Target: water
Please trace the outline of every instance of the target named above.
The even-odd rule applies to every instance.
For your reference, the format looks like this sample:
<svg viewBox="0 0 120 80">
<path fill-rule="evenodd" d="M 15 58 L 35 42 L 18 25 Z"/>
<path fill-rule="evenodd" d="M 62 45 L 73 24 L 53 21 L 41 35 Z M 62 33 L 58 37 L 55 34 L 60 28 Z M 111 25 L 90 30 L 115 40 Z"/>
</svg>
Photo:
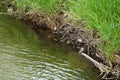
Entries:
<svg viewBox="0 0 120 80">
<path fill-rule="evenodd" d="M 42 39 L 38 40 L 36 35 L 35 34 L 32 30 L 28 28 L 31 25 L 27 25 L 19 21 L 14 18 L 7 15 L 0 15 L 0 80 L 100 80 L 97 76 L 98 71 L 95 68 L 92 64 L 80 55 L 69 48 L 66 48 L 66 46 L 61 45 L 54 42 L 52 42 L 41 37 L 41 38 Z"/>
</svg>

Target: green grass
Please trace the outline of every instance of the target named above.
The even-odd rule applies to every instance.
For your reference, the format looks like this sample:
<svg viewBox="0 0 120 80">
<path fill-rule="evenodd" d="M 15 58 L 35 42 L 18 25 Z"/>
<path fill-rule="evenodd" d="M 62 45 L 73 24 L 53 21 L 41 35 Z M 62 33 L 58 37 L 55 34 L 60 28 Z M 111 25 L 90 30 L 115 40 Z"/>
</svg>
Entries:
<svg viewBox="0 0 120 80">
<path fill-rule="evenodd" d="M 60 9 L 62 9 L 62 8 L 60 8 L 61 5 L 59 4 L 62 3 L 64 0 L 61 0 L 59 1 L 59 0 L 15 0 L 13 2 L 16 5 L 17 8 L 21 8 L 21 9 L 25 10 L 26 8 L 30 8 L 30 11 L 38 10 L 38 11 L 44 12 L 44 13 L 50 13 L 50 14 L 54 14 L 56 11 L 62 11 Z M 59 7 L 59 8 L 58 7 Z M 59 10 L 58 9 L 59 9 Z"/>
<path fill-rule="evenodd" d="M 63 10 L 63 8 L 67 9 L 72 15 L 73 20 L 75 19 L 73 18 L 80 20 L 85 20 L 89 28 L 93 29 L 97 29 L 98 30 L 101 37 L 102 43 L 100 45 L 101 51 L 105 53 L 110 58 L 112 58 L 113 54 L 117 51 L 120 50 L 120 17 L 119 18 L 120 12 L 120 0 L 15 0 L 15 2 L 14 4 L 19 8 L 21 8 L 25 10 L 28 6 L 32 12 L 34 10 L 39 10 L 45 13 L 56 14 L 54 13 L 59 12 Z"/>
<path fill-rule="evenodd" d="M 114 53 L 119 50 L 120 50 L 120 16 L 119 18 L 120 12 L 120 0 L 78 0 L 78 2 L 73 0 L 68 0 L 69 2 L 69 4 L 68 4 L 70 12 L 72 13 L 74 17 L 81 19 L 84 19 L 87 23 L 89 27 L 93 29 L 97 29 L 98 30 L 101 37 L 102 42 L 100 46 L 101 47 L 101 51 L 102 51 L 110 58 L 112 58 Z"/>
</svg>

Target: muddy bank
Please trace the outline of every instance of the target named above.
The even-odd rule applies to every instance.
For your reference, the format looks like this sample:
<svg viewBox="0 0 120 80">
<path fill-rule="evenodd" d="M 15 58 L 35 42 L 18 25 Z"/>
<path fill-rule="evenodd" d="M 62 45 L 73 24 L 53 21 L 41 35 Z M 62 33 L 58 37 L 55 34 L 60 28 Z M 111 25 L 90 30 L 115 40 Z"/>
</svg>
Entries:
<svg viewBox="0 0 120 80">
<path fill-rule="evenodd" d="M 38 12 L 34 12 L 30 13 L 31 12 L 25 12 L 19 9 L 14 9 L 16 8 L 10 7 L 8 5 L 8 11 L 10 15 L 17 17 L 21 20 L 27 23 L 29 23 L 33 25 L 32 29 L 35 31 L 38 36 L 38 38 L 41 30 L 41 29 L 45 30 L 45 33 L 48 34 L 48 39 L 49 39 L 53 40 L 57 42 L 61 42 L 69 45 L 75 49 L 78 53 L 82 55 L 92 62 L 100 71 L 100 76 L 102 76 L 104 80 L 105 79 L 111 79 L 115 80 L 115 79 L 119 80 L 120 78 L 120 58 L 117 54 L 116 57 L 116 61 L 111 62 L 107 60 L 106 56 L 103 54 L 101 54 L 99 49 L 98 44 L 100 43 L 96 38 L 92 37 L 96 35 L 91 34 L 89 30 L 84 29 L 80 29 L 74 28 L 77 26 L 75 26 L 70 23 L 64 21 L 65 16 L 64 18 L 63 12 L 62 14 L 56 14 L 53 16 L 46 14 Z M 48 30 L 50 33 L 49 35 L 47 32 Z M 84 26 L 83 24 L 81 27 Z"/>
</svg>

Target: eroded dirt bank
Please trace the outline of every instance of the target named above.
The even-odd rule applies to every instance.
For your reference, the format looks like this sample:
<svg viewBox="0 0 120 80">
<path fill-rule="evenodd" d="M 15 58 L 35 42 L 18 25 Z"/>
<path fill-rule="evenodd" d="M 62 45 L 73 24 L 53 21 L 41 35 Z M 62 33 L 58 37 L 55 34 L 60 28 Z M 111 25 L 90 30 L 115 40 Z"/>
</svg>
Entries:
<svg viewBox="0 0 120 80">
<path fill-rule="evenodd" d="M 92 62 L 100 71 L 100 77 L 101 75 L 103 79 L 107 79 L 118 80 L 120 79 L 120 56 L 118 55 L 116 55 L 116 59 L 112 62 L 108 61 L 104 54 L 101 54 L 99 49 L 98 44 L 101 42 L 97 42 L 97 39 L 93 37 L 93 36 L 90 32 L 90 31 L 85 29 L 81 29 L 75 28 L 77 26 L 75 26 L 70 23 L 64 21 L 64 16 L 61 14 L 55 14 L 54 16 L 50 16 L 50 15 L 38 12 L 34 12 L 30 13 L 29 12 L 25 12 L 19 9 L 16 9 L 16 10 L 10 7 L 8 9 L 10 15 L 17 17 L 21 20 L 27 23 L 29 23 L 33 25 L 32 29 L 35 31 L 39 38 L 40 30 L 42 29 L 46 30 L 45 33 L 48 34 L 49 39 L 67 44 L 74 48 L 74 49 L 78 51 L 78 53 L 82 55 Z M 50 33 L 50 34 L 47 33 L 48 29 Z M 83 26 L 85 25 L 81 25 L 81 27 Z M 92 39 L 91 37 L 92 35 Z"/>
</svg>

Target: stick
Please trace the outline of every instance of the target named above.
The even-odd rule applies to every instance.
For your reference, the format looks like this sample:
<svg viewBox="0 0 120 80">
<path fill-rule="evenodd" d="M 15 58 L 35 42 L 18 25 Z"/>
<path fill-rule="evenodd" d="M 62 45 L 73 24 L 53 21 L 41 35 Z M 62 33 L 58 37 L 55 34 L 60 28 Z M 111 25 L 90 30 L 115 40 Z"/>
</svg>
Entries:
<svg viewBox="0 0 120 80">
<path fill-rule="evenodd" d="M 110 72 L 111 68 L 101 63 L 100 63 L 92 58 L 86 54 L 85 53 L 81 53 L 81 55 L 82 55 L 89 60 L 98 68 L 99 68 L 99 69 L 101 72 L 99 76 L 103 74 L 104 73 L 103 77 L 104 79 L 106 75 Z"/>
<path fill-rule="evenodd" d="M 0 12 L 0 15 L 8 14 L 10 13 L 6 13 Z"/>
</svg>

